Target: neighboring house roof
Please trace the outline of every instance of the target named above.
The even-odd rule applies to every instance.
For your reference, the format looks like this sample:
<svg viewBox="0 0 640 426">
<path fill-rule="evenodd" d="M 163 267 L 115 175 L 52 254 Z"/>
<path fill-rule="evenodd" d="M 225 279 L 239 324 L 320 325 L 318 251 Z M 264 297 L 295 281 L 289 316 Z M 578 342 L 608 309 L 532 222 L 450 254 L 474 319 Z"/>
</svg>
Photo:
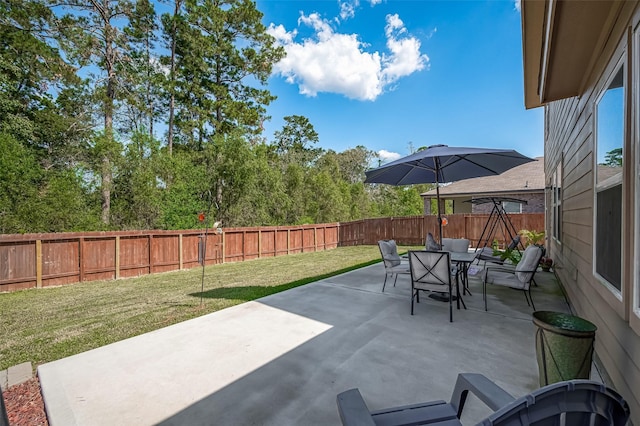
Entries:
<svg viewBox="0 0 640 426">
<path fill-rule="evenodd" d="M 459 181 L 440 187 L 440 197 L 447 196 L 481 195 L 494 194 L 519 193 L 534 192 L 543 192 L 545 187 L 544 168 L 544 164 L 543 157 L 538 157 L 533 161 L 511 169 L 499 175 L 474 178 Z M 424 197 L 436 197 L 436 189 L 420 194 Z"/>
</svg>

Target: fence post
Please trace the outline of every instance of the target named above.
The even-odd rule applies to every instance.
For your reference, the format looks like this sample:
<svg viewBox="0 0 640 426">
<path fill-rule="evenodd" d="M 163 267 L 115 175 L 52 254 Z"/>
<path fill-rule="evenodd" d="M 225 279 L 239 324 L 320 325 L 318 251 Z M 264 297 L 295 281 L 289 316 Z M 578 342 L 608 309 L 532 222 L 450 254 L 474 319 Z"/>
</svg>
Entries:
<svg viewBox="0 0 640 426">
<path fill-rule="evenodd" d="M 258 230 L 258 258 L 261 258 L 262 248 L 262 238 L 261 227 L 259 227 Z"/>
<path fill-rule="evenodd" d="M 38 239 L 35 243 L 36 265 L 36 288 L 42 288 L 42 241 Z"/>
<path fill-rule="evenodd" d="M 79 241 L 79 251 L 78 249 L 79 257 L 79 282 L 83 282 L 84 280 L 84 256 L 83 252 L 84 248 L 84 238 L 80 236 Z"/>
<path fill-rule="evenodd" d="M 243 230 L 242 235 L 242 261 L 245 261 L 246 259 L 246 231 Z"/>
<path fill-rule="evenodd" d="M 148 236 L 148 254 L 149 274 L 151 274 L 153 273 L 152 262 L 152 246 L 153 240 L 151 232 Z"/>
<path fill-rule="evenodd" d="M 222 262 L 224 265 L 225 261 L 225 234 L 223 231 L 222 236 Z"/>
<path fill-rule="evenodd" d="M 120 277 L 120 237 L 118 234 L 115 238 L 115 279 L 119 279 Z"/>
<path fill-rule="evenodd" d="M 290 253 L 290 228 L 288 228 L 287 231 L 287 255 L 291 254 Z"/>
<path fill-rule="evenodd" d="M 183 235 L 181 232 L 178 236 L 179 254 L 179 270 L 183 270 Z"/>
<path fill-rule="evenodd" d="M 316 252 L 318 251 L 317 236 L 317 227 L 318 226 L 314 225 L 314 252 Z"/>
</svg>

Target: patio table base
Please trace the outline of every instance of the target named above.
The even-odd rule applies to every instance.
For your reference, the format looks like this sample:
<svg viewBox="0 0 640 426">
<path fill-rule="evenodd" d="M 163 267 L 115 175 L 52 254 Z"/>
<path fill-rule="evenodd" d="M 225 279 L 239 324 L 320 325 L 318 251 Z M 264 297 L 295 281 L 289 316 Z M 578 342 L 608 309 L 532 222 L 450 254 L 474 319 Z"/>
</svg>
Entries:
<svg viewBox="0 0 640 426">
<path fill-rule="evenodd" d="M 448 302 L 449 300 L 449 296 L 443 293 L 432 293 L 427 296 L 430 298 L 439 301 L 444 302 Z M 452 301 L 456 301 L 457 300 L 457 296 L 453 295 L 452 296 Z"/>
</svg>

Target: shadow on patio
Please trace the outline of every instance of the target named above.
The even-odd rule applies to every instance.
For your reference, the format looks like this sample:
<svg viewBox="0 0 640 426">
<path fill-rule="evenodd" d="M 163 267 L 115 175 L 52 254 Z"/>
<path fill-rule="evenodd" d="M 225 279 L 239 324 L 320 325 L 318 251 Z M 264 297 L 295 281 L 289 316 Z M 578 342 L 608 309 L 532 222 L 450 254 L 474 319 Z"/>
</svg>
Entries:
<svg viewBox="0 0 640 426">
<path fill-rule="evenodd" d="M 44 365 L 38 369 L 51 424 L 144 424 L 187 425 L 210 424 L 231 425 L 340 424 L 335 398 L 338 393 L 359 386 L 368 405 L 372 409 L 450 397 L 458 372 L 481 372 L 517 397 L 539 387 L 531 312 L 521 292 L 502 287 L 489 290 L 489 312 L 484 312 L 480 280 L 471 279 L 472 296 L 464 297 L 468 309 L 454 310 L 454 323 L 448 323 L 448 304 L 422 297 L 414 316 L 410 316 L 410 284 L 408 276 L 400 276 L 396 287 L 389 286 L 381 293 L 384 271 L 380 263 L 230 308 L 186 322 Z M 563 296 L 552 273 L 537 273 L 538 286 L 532 290 L 537 309 L 569 312 Z M 462 421 L 472 424 L 489 413 L 481 403 L 471 398 Z"/>
</svg>

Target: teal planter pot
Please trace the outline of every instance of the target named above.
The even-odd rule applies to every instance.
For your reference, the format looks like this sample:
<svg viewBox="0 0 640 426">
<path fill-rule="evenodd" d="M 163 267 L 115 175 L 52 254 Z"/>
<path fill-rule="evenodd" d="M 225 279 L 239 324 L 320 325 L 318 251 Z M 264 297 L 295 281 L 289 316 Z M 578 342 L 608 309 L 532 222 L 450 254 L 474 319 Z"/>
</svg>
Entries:
<svg viewBox="0 0 640 426">
<path fill-rule="evenodd" d="M 589 379 L 594 348 L 595 334 L 597 327 L 590 322 L 582 318 L 564 313 L 548 311 L 535 311 L 533 315 L 533 322 L 536 326 L 536 353 L 539 372 L 540 387 L 562 381 L 576 379 Z"/>
</svg>

